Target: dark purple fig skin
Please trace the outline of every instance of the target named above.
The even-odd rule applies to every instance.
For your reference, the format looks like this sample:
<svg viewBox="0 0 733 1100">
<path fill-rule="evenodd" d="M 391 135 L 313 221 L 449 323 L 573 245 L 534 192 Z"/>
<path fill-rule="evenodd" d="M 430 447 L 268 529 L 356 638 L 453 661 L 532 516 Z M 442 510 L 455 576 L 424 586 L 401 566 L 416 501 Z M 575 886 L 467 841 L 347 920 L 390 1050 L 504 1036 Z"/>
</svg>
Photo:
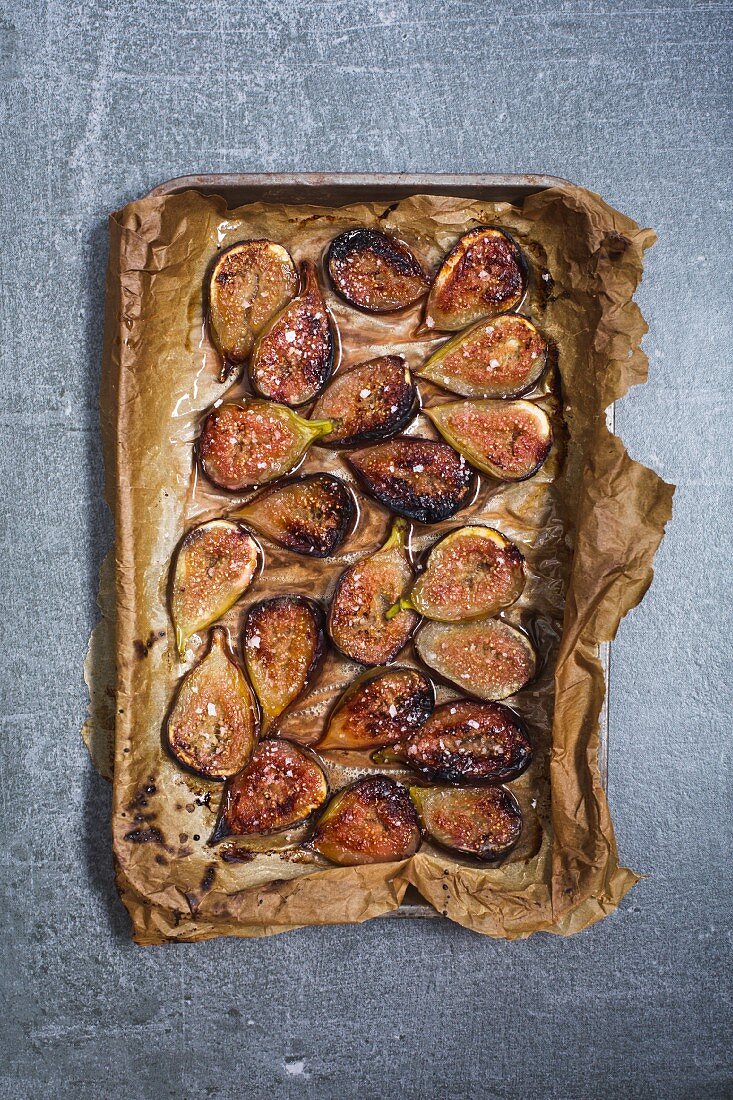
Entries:
<svg viewBox="0 0 733 1100">
<path fill-rule="evenodd" d="M 435 691 L 432 682 L 424 673 L 412 668 L 383 667 L 370 670 L 359 677 L 347 688 L 337 701 L 331 713 L 325 733 L 318 747 L 323 750 L 373 749 L 396 743 L 416 732 L 432 713 L 435 701 Z"/>
<path fill-rule="evenodd" d="M 410 788 L 410 794 L 417 807 L 423 828 L 432 842 L 449 851 L 484 862 L 496 862 L 505 858 L 517 844 L 522 832 L 522 813 L 518 802 L 507 789 L 496 786 L 463 788 Z"/>
<path fill-rule="evenodd" d="M 497 703 L 480 703 L 464 700 L 445 703 L 438 707 L 424 725 L 399 747 L 398 758 L 431 781 L 458 783 L 504 782 L 516 778 L 531 762 L 531 746 L 524 729 L 516 714 L 507 707 Z"/>
<path fill-rule="evenodd" d="M 232 514 L 234 518 L 241 518 L 248 522 L 265 536 L 284 548 L 298 554 L 318 558 L 326 558 L 336 554 L 354 527 L 357 514 L 357 507 L 353 493 L 340 479 L 330 474 L 318 473 L 290 479 L 262 492 Z"/>
<path fill-rule="evenodd" d="M 405 243 L 379 230 L 367 228 L 356 228 L 345 231 L 332 241 L 325 256 L 325 266 L 335 292 L 351 305 L 369 313 L 386 313 L 400 311 L 412 305 L 427 292 L 429 280 L 419 261 Z"/>
<path fill-rule="evenodd" d="M 421 838 L 418 815 L 406 788 L 392 779 L 381 775 L 362 777 L 353 784 L 335 794 L 318 821 L 308 846 L 314 849 L 331 861 L 343 866 L 389 862 L 408 858 L 417 851 Z"/>
<path fill-rule="evenodd" d="M 382 356 L 360 364 L 338 374 L 317 401 L 311 415 L 317 419 L 327 419 L 334 422 L 334 431 L 319 439 L 319 445 L 337 448 L 359 446 L 391 437 L 404 428 L 414 417 L 419 407 L 418 393 L 405 362 L 400 356 Z"/>
</svg>

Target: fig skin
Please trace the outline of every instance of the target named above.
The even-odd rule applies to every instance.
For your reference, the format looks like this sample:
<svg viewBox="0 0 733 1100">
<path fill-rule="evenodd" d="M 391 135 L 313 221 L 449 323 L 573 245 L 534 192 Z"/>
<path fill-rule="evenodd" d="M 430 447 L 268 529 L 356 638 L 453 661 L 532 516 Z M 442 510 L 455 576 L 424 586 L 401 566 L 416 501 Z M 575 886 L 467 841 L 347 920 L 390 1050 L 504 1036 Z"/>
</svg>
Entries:
<svg viewBox="0 0 733 1100">
<path fill-rule="evenodd" d="M 357 514 L 357 507 L 353 493 L 339 478 L 329 474 L 319 473 L 293 479 L 265 490 L 231 514 L 248 522 L 263 535 L 284 548 L 298 554 L 318 558 L 325 558 L 335 555 L 353 529 Z"/>
<path fill-rule="evenodd" d="M 342 233 L 331 242 L 325 256 L 325 266 L 335 293 L 351 305 L 365 312 L 378 314 L 400 311 L 414 304 L 428 291 L 429 279 L 417 257 L 405 243 L 379 230 L 367 228 L 353 228 Z"/>
<path fill-rule="evenodd" d="M 522 831 L 522 816 L 520 806 L 512 794 L 502 787 L 485 786 L 464 788 L 416 787 L 410 788 L 410 794 L 418 810 L 422 826 L 430 840 L 449 851 L 485 862 L 496 862 L 508 855 L 518 842 Z"/>
<path fill-rule="evenodd" d="M 479 703 L 467 700 L 459 700 L 438 706 L 426 723 L 400 746 L 397 758 L 431 781 L 453 783 L 504 782 L 515 778 L 524 771 L 531 761 L 531 746 L 523 727 L 515 713 L 500 703 Z"/>
<path fill-rule="evenodd" d="M 258 716 L 255 701 L 246 678 L 232 656 L 225 628 L 217 627 L 212 630 L 209 650 L 199 663 L 185 675 L 180 684 L 166 724 L 166 740 L 172 754 L 184 767 L 208 779 L 222 780 L 241 770 L 249 761 L 255 749 L 258 733 Z"/>
<path fill-rule="evenodd" d="M 178 654 L 183 659 L 187 642 L 191 635 L 206 628 L 224 615 L 250 586 L 260 567 L 261 554 L 259 545 L 246 528 L 234 521 L 218 519 L 196 526 L 187 533 L 180 544 L 174 559 L 170 587 L 170 602 Z"/>
<path fill-rule="evenodd" d="M 453 515 L 469 502 L 475 484 L 473 471 L 462 456 L 446 443 L 415 437 L 400 437 L 350 454 L 348 461 L 366 492 L 394 513 L 425 524 L 437 523 Z"/>
<path fill-rule="evenodd" d="M 419 818 L 407 789 L 395 781 L 382 775 L 361 777 L 353 784 L 334 795 L 317 823 L 308 846 L 317 851 L 331 862 L 344 866 L 389 862 L 407 859 L 417 851 L 421 840 Z"/>
<path fill-rule="evenodd" d="M 321 391 L 331 375 L 334 367 L 336 342 L 334 326 L 319 286 L 313 264 L 306 262 L 301 266 L 302 292 L 274 317 L 257 338 L 249 365 L 249 378 L 252 387 L 261 397 L 297 408 L 310 401 Z"/>
<path fill-rule="evenodd" d="M 318 746 L 322 750 L 372 749 L 397 743 L 417 732 L 431 715 L 435 702 L 435 690 L 431 680 L 424 673 L 411 668 L 386 668 L 382 667 L 362 674 L 342 694 L 331 713 L 324 736 Z"/>
<path fill-rule="evenodd" d="M 464 234 L 445 259 L 434 280 L 426 303 L 425 324 L 429 328 L 445 331 L 459 331 L 482 319 L 506 312 L 519 306 L 525 294 L 527 285 L 527 265 L 521 250 L 506 232 L 495 227 L 477 227 Z"/>
<path fill-rule="evenodd" d="M 314 753 L 283 739 L 261 741 L 247 767 L 229 780 L 225 786 L 216 826 L 209 843 L 213 845 L 226 838 L 234 836 L 269 835 L 292 829 L 308 821 L 328 798 L 328 783 L 324 769 Z"/>
<path fill-rule="evenodd" d="M 537 662 L 534 649 L 526 634 L 497 618 L 457 623 L 425 622 L 415 641 L 415 648 L 421 660 L 442 678 L 474 697 L 486 701 L 496 701 L 506 698 L 520 690 L 535 676 Z"/>
<path fill-rule="evenodd" d="M 225 361 L 222 380 L 228 375 L 227 364 L 238 365 L 246 361 L 252 350 L 257 335 L 278 312 L 291 300 L 298 290 L 298 276 L 292 259 L 284 247 L 269 240 L 253 240 L 237 243 L 217 255 L 212 263 L 208 278 L 208 314 L 209 328 L 215 345 Z"/>
<path fill-rule="evenodd" d="M 322 610 L 314 601 L 299 595 L 282 595 L 263 600 L 253 605 L 249 610 L 243 634 L 243 648 L 247 672 L 260 704 L 263 724 L 265 730 L 297 699 L 303 695 L 322 659 L 324 650 L 324 616 Z"/>
<path fill-rule="evenodd" d="M 396 520 L 388 539 L 378 551 L 357 561 L 341 574 L 331 601 L 328 622 L 329 632 L 334 645 L 347 657 L 364 665 L 377 666 L 389 664 L 406 645 L 419 620 L 412 610 L 401 611 L 387 622 L 386 611 L 402 594 L 413 578 L 406 542 L 406 525 L 404 520 Z"/>
<path fill-rule="evenodd" d="M 509 398 L 518 396 L 529 389 L 539 380 L 547 365 L 548 349 L 546 341 L 532 323 L 525 316 L 506 314 L 482 321 L 451 339 L 437 349 L 416 373 L 447 390 L 470 398 Z"/>
<path fill-rule="evenodd" d="M 476 468 L 500 481 L 513 482 L 523 481 L 535 475 L 545 462 L 551 450 L 553 439 L 551 423 L 547 415 L 539 405 L 526 400 L 506 401 L 493 400 L 479 401 L 467 400 L 447 403 L 425 411 L 442 436 Z"/>
<path fill-rule="evenodd" d="M 286 406 L 263 400 L 247 400 L 240 402 L 228 402 L 210 411 L 205 420 L 197 444 L 197 455 L 200 466 L 207 479 L 220 488 L 231 491 L 242 491 L 259 487 L 290 473 L 300 462 L 314 440 L 332 430 L 331 421 L 306 421 Z"/>
<path fill-rule="evenodd" d="M 360 364 L 337 375 L 317 401 L 311 415 L 316 419 L 331 419 L 335 426 L 333 431 L 319 439 L 319 446 L 346 447 L 361 445 L 389 438 L 400 431 L 412 420 L 419 407 L 417 390 L 403 358 L 395 355 L 385 355 Z"/>
</svg>

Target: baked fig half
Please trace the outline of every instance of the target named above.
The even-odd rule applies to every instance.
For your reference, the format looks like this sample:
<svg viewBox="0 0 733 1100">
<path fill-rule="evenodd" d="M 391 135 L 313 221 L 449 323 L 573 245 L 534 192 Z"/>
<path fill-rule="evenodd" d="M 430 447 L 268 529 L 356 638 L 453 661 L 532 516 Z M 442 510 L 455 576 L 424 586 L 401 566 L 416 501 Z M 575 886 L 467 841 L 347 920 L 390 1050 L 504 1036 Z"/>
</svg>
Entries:
<svg viewBox="0 0 733 1100">
<path fill-rule="evenodd" d="M 517 396 L 532 387 L 542 375 L 547 363 L 547 343 L 531 321 L 520 315 L 506 314 L 483 321 L 454 337 L 437 349 L 416 373 L 441 387 L 463 396 L 475 398 L 504 398 Z"/>
<path fill-rule="evenodd" d="M 313 265 L 307 262 L 302 265 L 303 291 L 293 300 L 267 325 L 256 341 L 249 365 L 249 376 L 252 387 L 262 397 L 294 407 L 309 402 L 319 393 L 330 377 L 334 366 L 336 340 L 333 323 L 319 286 Z"/>
<path fill-rule="evenodd" d="M 402 610 L 387 621 L 386 612 L 400 597 L 413 578 L 406 537 L 407 524 L 403 520 L 396 520 L 386 541 L 378 551 L 357 561 L 341 574 L 331 601 L 328 620 L 329 633 L 335 645 L 345 656 L 369 667 L 389 664 L 407 643 L 418 622 L 418 617 L 413 610 Z"/>
<path fill-rule="evenodd" d="M 243 646 L 246 669 L 261 706 L 264 729 L 277 719 L 290 704 L 304 693 L 323 655 L 324 643 L 324 616 L 319 606 L 308 598 L 298 595 L 282 595 L 260 601 L 251 607 L 248 613 L 243 635 Z"/>
<path fill-rule="evenodd" d="M 197 445 L 198 460 L 204 475 L 216 486 L 231 491 L 240 491 L 258 487 L 291 472 L 299 463 L 314 440 L 331 431 L 334 425 L 329 421 L 305 420 L 286 406 L 262 400 L 250 400 L 239 403 L 230 402 L 213 409 L 206 417 Z"/>
<path fill-rule="evenodd" d="M 388 862 L 407 859 L 417 851 L 421 838 L 418 815 L 406 787 L 387 777 L 377 775 L 363 777 L 333 796 L 317 824 L 308 845 L 333 863 L 345 866 Z"/>
<path fill-rule="evenodd" d="M 521 250 L 505 231 L 492 227 L 477 227 L 463 235 L 445 259 L 433 282 L 426 305 L 425 322 L 428 327 L 444 331 L 459 331 L 478 321 L 516 308 L 524 297 L 527 284 L 527 265 Z"/>
<path fill-rule="evenodd" d="M 252 350 L 256 336 L 274 316 L 291 300 L 298 290 L 298 275 L 291 257 L 285 247 L 269 240 L 252 240 L 236 243 L 218 255 L 210 269 L 208 283 L 208 301 L 209 325 L 214 343 L 225 360 L 222 377 L 227 375 L 226 363 L 236 365 L 245 362 Z"/>
<path fill-rule="evenodd" d="M 170 589 L 171 610 L 178 653 L 183 657 L 188 639 L 195 633 L 204 629 L 223 616 L 250 586 L 258 570 L 260 562 L 260 549 L 255 539 L 242 525 L 228 520 L 218 519 L 196 526 L 188 532 L 180 544 L 174 560 Z"/>
<path fill-rule="evenodd" d="M 489 701 L 500 700 L 516 693 L 532 679 L 536 670 L 536 655 L 529 638 L 521 631 L 498 619 L 456 623 L 426 622 L 415 640 L 415 648 L 422 661 L 437 674 L 474 697 Z"/>
<path fill-rule="evenodd" d="M 468 400 L 447 403 L 425 411 L 442 436 L 476 468 L 500 481 L 522 481 L 536 474 L 548 457 L 552 444 L 552 428 L 548 416 L 540 406 L 530 401 L 473 401 Z"/>
<path fill-rule="evenodd" d="M 425 294 L 430 282 L 420 262 L 405 243 L 380 230 L 368 228 L 353 228 L 341 234 L 332 241 L 326 253 L 325 265 L 335 292 L 349 304 L 369 313 L 385 313 L 398 311 L 409 307 Z"/>
<path fill-rule="evenodd" d="M 400 437 L 350 454 L 348 460 L 365 490 L 379 502 L 396 514 L 427 524 L 433 524 L 450 517 L 468 503 L 474 486 L 474 473 L 463 457 L 447 444 L 422 438 Z"/>
<path fill-rule="evenodd" d="M 387 438 L 402 430 L 416 414 L 418 407 L 417 390 L 403 358 L 393 355 L 387 355 L 367 361 L 337 375 L 317 401 L 312 411 L 312 417 L 320 419 L 330 419 L 334 424 L 333 431 L 319 438 L 319 444 L 336 447 L 349 447 L 373 442 Z"/>
<path fill-rule="evenodd" d="M 261 741 L 247 767 L 226 783 L 217 821 L 210 843 L 214 844 L 227 837 L 270 834 L 293 828 L 306 822 L 321 807 L 328 797 L 328 783 L 323 767 L 313 753 L 284 739 Z"/>
<path fill-rule="evenodd" d="M 337 552 L 352 529 L 357 515 L 357 507 L 353 493 L 339 478 L 328 474 L 319 473 L 294 479 L 281 485 L 265 489 L 246 504 L 238 508 L 232 515 L 244 519 L 263 535 L 279 545 L 295 553 L 317 558 L 330 557 Z"/>
<path fill-rule="evenodd" d="M 210 649 L 199 663 L 183 677 L 166 725 L 167 743 L 174 757 L 188 769 L 209 779 L 223 779 L 236 773 L 248 763 L 254 751 L 258 733 L 256 704 L 247 680 L 231 654 L 227 632 L 220 626 L 212 631 Z"/>
<path fill-rule="evenodd" d="M 452 531 L 434 544 L 427 559 L 426 566 L 408 596 L 402 598 L 387 613 L 388 618 L 402 608 L 411 608 L 426 618 L 447 622 L 486 618 L 492 616 L 518 599 L 525 585 L 524 559 L 517 546 L 498 531 L 487 526 L 471 525 Z"/>
<path fill-rule="evenodd" d="M 420 671 L 410 668 L 380 668 L 364 673 L 353 682 L 340 697 L 331 713 L 324 736 L 318 747 L 324 750 L 371 749 L 400 742 L 414 734 L 431 715 L 435 701 L 435 690 L 431 680 Z"/>
<path fill-rule="evenodd" d="M 417 807 L 423 828 L 431 840 L 447 850 L 472 857 L 483 862 L 493 862 L 503 859 L 516 846 L 522 831 L 522 816 L 520 807 L 515 797 L 502 787 L 489 786 L 468 788 L 414 787 L 409 791 Z"/>
</svg>

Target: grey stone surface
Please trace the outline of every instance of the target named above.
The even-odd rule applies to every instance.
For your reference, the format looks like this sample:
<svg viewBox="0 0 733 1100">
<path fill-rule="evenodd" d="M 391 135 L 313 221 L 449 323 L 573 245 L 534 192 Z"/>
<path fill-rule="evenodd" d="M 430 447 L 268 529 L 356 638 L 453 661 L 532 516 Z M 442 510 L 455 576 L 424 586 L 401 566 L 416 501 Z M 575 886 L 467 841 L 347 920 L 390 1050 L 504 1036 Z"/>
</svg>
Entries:
<svg viewBox="0 0 733 1100">
<path fill-rule="evenodd" d="M 2 249 L 2 691 L 0 757 L 4 1010 L 0 1041 L 0 1095 L 79 1098 L 268 1097 L 542 1098 L 719 1097 L 733 1094 L 730 1054 L 730 659 L 731 429 L 731 5 L 697 0 L 526 0 L 520 5 L 431 0 L 283 2 L 117 0 L 12 4 L 4 0 L 0 26 L 4 207 Z M 633 454 L 679 485 L 675 513 L 650 594 L 624 625 L 614 648 L 610 796 L 623 859 L 648 875 L 612 918 L 571 941 L 542 937 L 516 945 L 485 940 L 444 922 L 396 922 L 303 931 L 262 941 L 230 941 L 148 950 L 134 947 L 112 885 L 108 825 L 110 791 L 92 770 L 78 735 L 87 700 L 80 667 L 95 608 L 96 571 L 112 533 L 102 501 L 97 405 L 107 213 L 167 178 L 192 170 L 546 171 L 587 185 L 660 234 L 639 299 L 650 324 L 651 383 L 620 404 L 617 423 Z"/>
</svg>

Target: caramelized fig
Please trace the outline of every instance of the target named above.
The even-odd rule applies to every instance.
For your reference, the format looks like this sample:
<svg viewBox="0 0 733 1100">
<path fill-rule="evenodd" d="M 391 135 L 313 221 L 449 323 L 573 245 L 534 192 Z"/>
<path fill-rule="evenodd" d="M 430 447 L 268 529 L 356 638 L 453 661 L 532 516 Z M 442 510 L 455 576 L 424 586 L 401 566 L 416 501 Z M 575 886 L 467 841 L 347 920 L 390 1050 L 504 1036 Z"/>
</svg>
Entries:
<svg viewBox="0 0 733 1100">
<path fill-rule="evenodd" d="M 299 406 L 313 399 L 325 385 L 333 370 L 335 349 L 333 325 L 312 264 L 307 262 L 302 265 L 303 287 L 301 294 L 287 305 L 267 326 L 257 339 L 249 366 L 249 377 L 253 389 L 263 397 L 292 406 Z"/>
<path fill-rule="evenodd" d="M 501 229 L 479 226 L 463 235 L 444 261 L 434 280 L 426 305 L 425 323 L 428 327 L 444 331 L 458 331 L 484 318 L 508 311 L 518 306 L 524 296 L 527 283 L 527 266 L 521 251 L 512 239 Z"/>
<path fill-rule="evenodd" d="M 195 633 L 206 628 L 227 612 L 251 584 L 259 565 L 259 546 L 249 532 L 239 524 L 228 520 L 214 520 L 198 526 L 189 531 L 182 541 L 176 554 L 171 586 L 171 607 L 178 653 L 183 657 L 188 639 Z"/>
<path fill-rule="evenodd" d="M 316 403 L 312 413 L 313 417 L 331 419 L 335 429 L 318 440 L 321 445 L 344 447 L 359 445 L 387 438 L 404 428 L 416 413 L 418 405 L 417 391 L 404 360 L 400 356 L 388 355 L 367 361 L 337 375 Z"/>
<path fill-rule="evenodd" d="M 228 363 L 237 364 L 244 362 L 250 354 L 256 336 L 263 328 L 297 293 L 298 277 L 293 261 L 285 248 L 269 240 L 252 240 L 237 243 L 221 253 L 211 268 L 208 293 L 209 319 L 212 336 L 217 348 Z"/>
<path fill-rule="evenodd" d="M 450 445 L 460 451 L 473 466 L 499 480 L 506 481 L 521 481 L 533 476 L 545 462 L 552 446 L 552 430 L 550 420 L 542 408 L 533 402 L 522 400 L 512 401 L 452 401 L 425 412 Z"/>
<path fill-rule="evenodd" d="M 297 595 L 285 595 L 263 600 L 249 610 L 244 631 L 243 647 L 247 671 L 260 703 L 265 727 L 280 716 L 285 709 L 304 692 L 323 654 L 324 636 L 324 616 L 317 604 L 305 597 Z"/>
<path fill-rule="evenodd" d="M 388 777 L 377 775 L 363 777 L 350 786 L 338 792 L 331 800 L 317 824 L 309 845 L 333 863 L 345 866 L 396 861 L 408 858 L 417 851 L 421 838 L 418 816 L 406 788 Z"/>
<path fill-rule="evenodd" d="M 518 842 L 522 831 L 522 814 L 518 802 L 506 789 L 499 787 L 459 788 L 430 788 L 412 787 L 410 793 L 418 809 L 423 828 L 431 840 L 446 849 L 487 862 L 497 861 L 504 858 Z"/>
<path fill-rule="evenodd" d="M 529 319 L 518 315 L 508 314 L 480 322 L 465 332 L 460 333 L 438 348 L 417 373 L 445 389 L 464 396 L 476 398 L 499 398 L 514 397 L 530 388 L 541 377 L 547 362 L 547 343 Z"/>
<path fill-rule="evenodd" d="M 486 618 L 515 602 L 521 594 L 525 585 L 524 559 L 516 545 L 493 528 L 475 525 L 458 528 L 435 543 L 428 557 L 425 570 L 417 581 L 408 597 L 402 597 L 387 614 L 388 619 L 400 609 L 411 608 L 427 618 L 446 622 Z"/>
<path fill-rule="evenodd" d="M 534 677 L 536 666 L 536 658 L 533 646 L 525 634 L 499 619 L 490 619 L 461 623 L 426 622 L 415 641 L 416 651 L 425 664 L 444 678 L 475 697 L 491 701 L 503 699 L 517 692 Z"/>
<path fill-rule="evenodd" d="M 467 503 L 473 488 L 473 473 L 463 457 L 445 443 L 419 438 L 401 437 L 351 454 L 348 460 L 368 493 L 393 512 L 426 524 L 436 523 L 451 516 Z"/>
<path fill-rule="evenodd" d="M 351 305 L 370 313 L 382 313 L 399 311 L 413 304 L 427 292 L 429 280 L 419 261 L 405 243 L 379 230 L 366 228 L 354 228 L 341 234 L 332 241 L 326 255 L 325 264 L 335 292 Z"/>
<path fill-rule="evenodd" d="M 321 765 L 313 753 L 285 740 L 265 740 L 260 743 L 246 768 L 235 776 L 226 784 L 216 825 L 210 843 L 213 844 L 227 837 L 277 833 L 305 822 L 325 803 L 328 793 L 327 778 Z"/>
<path fill-rule="evenodd" d="M 212 631 L 209 651 L 198 664 L 183 677 L 166 728 L 168 746 L 178 761 L 191 770 L 210 779 L 223 779 L 237 772 L 247 764 L 255 748 L 258 733 L 256 706 L 249 684 L 230 652 L 227 632 L 219 626 Z"/>
<path fill-rule="evenodd" d="M 240 491 L 268 483 L 290 472 L 303 458 L 308 448 L 314 440 L 334 429 L 330 421 L 305 420 L 285 406 L 262 400 L 250 400 L 239 403 L 225 403 L 211 411 L 206 418 L 197 446 L 199 463 L 205 475 L 213 484 L 231 491 Z"/>
<path fill-rule="evenodd" d="M 394 744 L 414 734 L 429 717 L 434 707 L 435 693 L 431 680 L 419 671 L 409 668 L 381 668 L 364 673 L 353 682 L 342 695 L 331 713 L 325 735 L 318 747 L 324 750 L 337 749 L 369 749 Z"/>
<path fill-rule="evenodd" d="M 357 561 L 342 573 L 331 601 L 328 626 L 333 643 L 348 657 L 369 667 L 390 663 L 408 641 L 418 621 L 418 616 L 411 610 L 401 611 L 387 622 L 386 611 L 402 594 L 413 576 L 406 543 L 406 525 L 404 520 L 395 520 L 388 540 L 378 551 Z"/>
<path fill-rule="evenodd" d="M 353 527 L 356 515 L 356 504 L 351 490 L 338 478 L 332 475 L 320 473 L 305 476 L 265 490 L 231 514 L 245 519 L 263 535 L 285 548 L 299 554 L 320 558 L 329 557 L 336 553 Z"/>
</svg>

